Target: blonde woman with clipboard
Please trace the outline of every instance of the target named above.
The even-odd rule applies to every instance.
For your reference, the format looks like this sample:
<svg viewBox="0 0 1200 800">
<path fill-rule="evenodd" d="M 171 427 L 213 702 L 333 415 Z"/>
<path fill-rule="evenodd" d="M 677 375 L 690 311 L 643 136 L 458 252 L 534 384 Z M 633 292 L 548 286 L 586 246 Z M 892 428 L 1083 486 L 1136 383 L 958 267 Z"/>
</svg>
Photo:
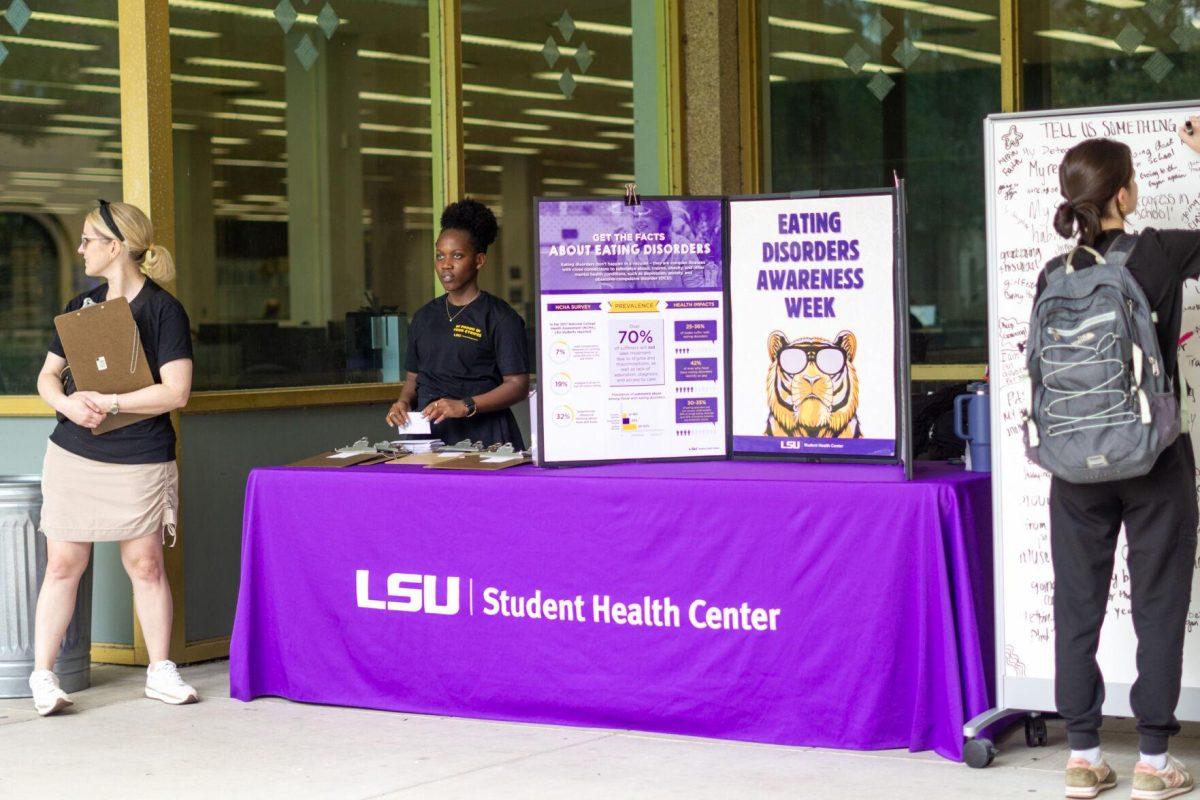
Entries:
<svg viewBox="0 0 1200 800">
<path fill-rule="evenodd" d="M 171 281 L 175 268 L 170 253 L 153 242 L 153 229 L 147 216 L 133 205 L 103 201 L 86 218 L 78 250 L 87 276 L 107 281 L 69 301 L 66 312 L 121 297 L 128 301 L 154 383 L 134 392 L 110 395 L 75 390 L 60 337 L 55 334 L 38 378 L 39 396 L 57 412 L 58 424 L 49 439 L 43 470 L 41 530 L 47 537 L 47 569 L 39 595 L 35 621 L 35 665 L 30 680 L 36 710 L 45 717 L 72 704 L 52 670 L 74 608 L 79 583 L 89 561 L 93 541 L 119 541 L 122 562 L 132 582 L 135 609 L 145 637 L 149 658 L 145 695 L 174 705 L 197 701 L 197 691 L 182 680 L 174 663 L 167 659 L 172 621 L 172 601 L 161 554 L 167 533 L 174 535 L 178 488 L 174 432 L 168 413 L 187 404 L 192 382 L 192 350 L 188 317 L 181 304 L 155 281 Z M 103 421 L 122 412 L 152 416 L 98 435 L 92 433 Z"/>
</svg>

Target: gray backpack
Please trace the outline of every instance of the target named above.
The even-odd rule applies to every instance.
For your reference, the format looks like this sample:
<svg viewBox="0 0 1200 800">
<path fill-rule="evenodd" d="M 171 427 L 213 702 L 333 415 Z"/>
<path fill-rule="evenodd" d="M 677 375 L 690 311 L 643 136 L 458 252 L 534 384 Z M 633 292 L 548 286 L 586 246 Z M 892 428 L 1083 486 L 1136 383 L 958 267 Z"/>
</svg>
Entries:
<svg viewBox="0 0 1200 800">
<path fill-rule="evenodd" d="M 1082 484 L 1138 477 L 1149 472 L 1160 453 L 1178 437 L 1180 430 L 1179 402 L 1163 364 L 1154 324 L 1156 318 L 1139 284 L 1125 266 L 1138 239 L 1123 233 L 1103 256 L 1090 248 L 1078 248 L 1046 264 L 1046 286 L 1034 305 L 1025 352 L 1031 387 L 1025 427 L 1025 441 L 1028 458 L 1064 481 Z M 1094 266 L 1076 271 L 1070 262 L 1080 249 L 1086 249 L 1097 258 Z"/>
</svg>

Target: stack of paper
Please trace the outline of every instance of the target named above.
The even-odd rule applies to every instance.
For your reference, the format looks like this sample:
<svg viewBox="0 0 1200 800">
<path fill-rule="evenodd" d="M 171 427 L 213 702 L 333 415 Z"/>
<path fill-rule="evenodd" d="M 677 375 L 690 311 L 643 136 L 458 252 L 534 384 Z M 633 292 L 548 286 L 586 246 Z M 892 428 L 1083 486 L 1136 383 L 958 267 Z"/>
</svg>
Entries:
<svg viewBox="0 0 1200 800">
<path fill-rule="evenodd" d="M 434 438 L 428 438 L 424 439 L 409 439 L 397 440 L 394 444 L 402 446 L 412 454 L 430 453 L 438 450 L 444 446 L 444 442 L 440 439 Z"/>
</svg>

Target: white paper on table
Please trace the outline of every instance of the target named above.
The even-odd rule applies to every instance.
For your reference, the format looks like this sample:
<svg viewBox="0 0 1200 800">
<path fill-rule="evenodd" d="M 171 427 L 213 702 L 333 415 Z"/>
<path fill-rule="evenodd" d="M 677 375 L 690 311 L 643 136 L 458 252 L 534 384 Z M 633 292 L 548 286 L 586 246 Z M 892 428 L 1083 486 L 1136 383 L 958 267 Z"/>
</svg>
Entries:
<svg viewBox="0 0 1200 800">
<path fill-rule="evenodd" d="M 400 435 L 425 434 L 429 435 L 432 433 L 430 420 L 417 413 L 410 413 L 408 416 L 408 426 L 397 425 L 397 430 Z"/>
<path fill-rule="evenodd" d="M 331 455 L 326 458 L 330 459 L 344 459 L 356 457 L 375 452 L 372 450 L 356 450 L 354 451 L 342 452 Z"/>
<path fill-rule="evenodd" d="M 489 456 L 480 459 L 481 463 L 504 463 L 522 459 L 523 455 L 504 455 L 502 456 Z"/>
</svg>

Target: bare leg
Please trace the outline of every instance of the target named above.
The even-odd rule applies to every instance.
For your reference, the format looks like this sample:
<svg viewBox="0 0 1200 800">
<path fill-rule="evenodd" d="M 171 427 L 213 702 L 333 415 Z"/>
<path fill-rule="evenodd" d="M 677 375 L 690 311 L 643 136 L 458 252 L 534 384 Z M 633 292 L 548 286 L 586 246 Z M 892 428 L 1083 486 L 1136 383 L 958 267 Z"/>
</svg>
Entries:
<svg viewBox="0 0 1200 800">
<path fill-rule="evenodd" d="M 75 608 L 77 593 L 80 580 L 87 567 L 91 551 L 91 543 L 58 541 L 47 539 L 47 569 L 39 592 L 35 616 L 35 670 L 52 670 Z"/>
<path fill-rule="evenodd" d="M 168 659 L 173 610 L 169 584 L 164 570 L 162 544 L 158 536 L 150 535 L 136 539 L 119 542 L 122 562 L 132 582 L 135 610 L 141 625 L 151 663 Z"/>
</svg>

